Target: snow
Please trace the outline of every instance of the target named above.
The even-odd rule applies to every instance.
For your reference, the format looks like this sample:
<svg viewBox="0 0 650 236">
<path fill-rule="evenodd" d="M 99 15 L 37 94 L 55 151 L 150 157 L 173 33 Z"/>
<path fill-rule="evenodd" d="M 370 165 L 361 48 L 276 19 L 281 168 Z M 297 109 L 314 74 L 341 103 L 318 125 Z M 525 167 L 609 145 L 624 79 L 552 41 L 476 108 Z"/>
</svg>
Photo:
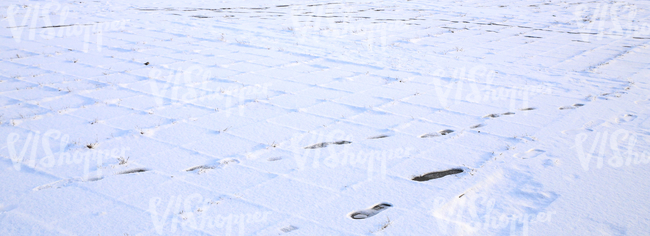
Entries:
<svg viewBox="0 0 650 236">
<path fill-rule="evenodd" d="M 0 235 L 577 235 L 645 235 L 650 224 L 650 186 L 646 169 L 650 163 L 650 5 L 643 1 L 604 2 L 464 1 L 288 1 L 284 0 L 218 1 L 42 1 L 10 0 L 0 4 Z"/>
</svg>

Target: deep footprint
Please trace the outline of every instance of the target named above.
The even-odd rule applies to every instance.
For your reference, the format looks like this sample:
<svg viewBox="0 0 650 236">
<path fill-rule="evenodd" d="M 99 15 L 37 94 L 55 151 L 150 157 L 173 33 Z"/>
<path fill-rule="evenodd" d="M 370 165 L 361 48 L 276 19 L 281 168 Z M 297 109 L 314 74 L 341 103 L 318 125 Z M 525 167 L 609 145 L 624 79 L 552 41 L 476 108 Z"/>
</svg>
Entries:
<svg viewBox="0 0 650 236">
<path fill-rule="evenodd" d="M 350 141 L 346 141 L 342 140 L 342 141 L 331 142 L 330 144 L 341 145 L 345 144 L 349 144 L 352 142 Z"/>
<path fill-rule="evenodd" d="M 442 130 L 438 132 L 442 135 L 446 135 L 451 133 L 455 131 L 448 129 L 444 129 L 446 130 Z"/>
<path fill-rule="evenodd" d="M 306 149 L 315 149 L 327 147 L 330 144 L 326 142 L 322 142 L 324 143 L 320 143 L 305 147 L 303 148 Z"/>
<path fill-rule="evenodd" d="M 149 169 L 142 168 L 138 168 L 136 169 L 128 170 L 117 173 L 119 175 L 126 174 L 139 173 L 149 171 Z"/>
<path fill-rule="evenodd" d="M 390 137 L 387 135 L 381 135 L 377 136 L 370 137 L 367 139 L 380 139 Z"/>
<path fill-rule="evenodd" d="M 419 138 L 428 138 L 435 137 L 443 135 L 443 136 L 451 133 L 455 131 L 448 129 L 444 129 L 446 130 L 442 130 L 437 133 L 430 133 L 424 134 L 419 136 Z"/>
<path fill-rule="evenodd" d="M 353 219 L 365 219 L 373 216 L 376 215 L 382 211 L 388 209 L 386 208 L 392 207 L 392 204 L 386 203 L 380 203 L 368 209 L 358 211 L 348 214 L 349 217 Z"/>
<path fill-rule="evenodd" d="M 309 146 L 303 148 L 306 149 L 314 149 L 323 148 L 328 146 L 331 144 L 338 145 L 349 144 L 353 142 L 349 141 L 341 140 L 343 141 L 329 142 L 325 142 L 316 144 Z"/>
<path fill-rule="evenodd" d="M 448 175 L 452 175 L 461 173 L 464 171 L 461 169 L 459 169 L 455 168 L 457 169 L 453 169 L 442 171 L 433 172 L 420 176 L 414 177 L 412 180 L 420 182 L 428 181 L 434 179 L 436 179 L 444 177 Z"/>
</svg>

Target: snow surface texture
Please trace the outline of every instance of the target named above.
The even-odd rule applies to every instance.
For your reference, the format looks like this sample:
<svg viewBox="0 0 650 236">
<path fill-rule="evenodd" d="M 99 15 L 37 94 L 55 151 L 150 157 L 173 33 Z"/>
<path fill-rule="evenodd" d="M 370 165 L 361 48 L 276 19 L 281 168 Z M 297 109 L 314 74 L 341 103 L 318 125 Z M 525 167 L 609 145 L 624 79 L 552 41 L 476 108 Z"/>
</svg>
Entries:
<svg viewBox="0 0 650 236">
<path fill-rule="evenodd" d="M 30 1 L 4 0 L 0 7 L 0 235 L 607 235 L 644 235 L 649 231 L 650 87 L 650 4 L 646 1 L 422 1 L 187 1 Z"/>
</svg>

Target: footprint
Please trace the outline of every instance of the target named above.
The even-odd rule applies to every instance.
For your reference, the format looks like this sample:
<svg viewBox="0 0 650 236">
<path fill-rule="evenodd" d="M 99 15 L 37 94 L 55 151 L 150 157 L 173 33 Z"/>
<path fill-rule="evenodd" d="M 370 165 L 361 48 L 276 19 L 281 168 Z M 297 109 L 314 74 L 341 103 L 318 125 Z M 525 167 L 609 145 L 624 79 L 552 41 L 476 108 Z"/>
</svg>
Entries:
<svg viewBox="0 0 650 236">
<path fill-rule="evenodd" d="M 446 135 L 455 131 L 448 129 L 444 129 L 446 130 L 442 130 L 438 132 L 442 135 Z"/>
<path fill-rule="evenodd" d="M 426 138 L 435 137 L 443 135 L 446 135 L 455 131 L 448 129 L 444 129 L 446 130 L 442 130 L 436 133 L 431 133 L 425 134 L 418 136 L 421 138 Z"/>
<path fill-rule="evenodd" d="M 92 177 L 94 178 L 89 178 L 85 180 L 81 179 L 82 178 L 66 179 L 57 181 L 47 184 L 39 186 L 31 190 L 35 191 L 39 191 L 44 189 L 48 189 L 52 188 L 56 189 L 68 186 L 68 185 L 79 182 L 90 182 L 97 181 L 103 179 L 103 177 Z"/>
<path fill-rule="evenodd" d="M 565 106 L 558 108 L 561 110 L 572 109 L 576 109 L 576 108 L 584 106 L 584 104 L 576 103 L 576 104 L 571 105 L 573 106 Z"/>
<path fill-rule="evenodd" d="M 298 227 L 291 225 L 288 226 L 280 229 L 280 230 L 285 233 L 289 233 L 290 232 L 298 229 Z"/>
<path fill-rule="evenodd" d="M 341 145 L 345 144 L 349 144 L 352 142 L 350 141 L 335 141 L 337 142 L 332 142 L 329 144 Z"/>
<path fill-rule="evenodd" d="M 195 171 L 199 174 L 203 173 L 207 171 L 215 168 L 214 166 L 202 165 L 198 165 L 200 166 L 195 166 L 187 169 L 184 171 L 188 172 L 192 172 Z"/>
<path fill-rule="evenodd" d="M 39 186 L 31 190 L 36 191 L 38 191 L 51 188 L 56 189 L 66 187 L 69 185 L 80 182 L 92 182 L 101 180 L 105 178 L 105 177 L 112 176 L 112 175 L 109 175 L 105 176 L 99 176 L 84 178 L 77 178 L 65 179 L 57 181 L 47 184 Z M 137 173 L 149 171 L 149 169 L 143 168 L 137 168 L 135 169 L 127 170 L 123 171 L 113 174 L 114 175 L 118 175 L 127 174 Z"/>
<path fill-rule="evenodd" d="M 88 179 L 84 181 L 87 182 L 92 182 L 97 181 L 103 179 L 103 177 L 90 177 L 92 178 L 88 178 Z"/>
<path fill-rule="evenodd" d="M 200 165 L 188 168 L 182 171 L 191 172 L 196 172 L 197 174 L 201 174 L 217 168 L 217 167 L 221 168 L 225 168 L 227 166 L 232 164 L 236 164 L 240 163 L 240 161 L 236 159 L 231 158 L 228 158 L 220 160 L 217 162 L 213 162 L 208 164 Z M 268 158 L 270 159 L 267 160 L 272 161 L 283 159 L 280 157 L 275 157 L 273 157 L 278 159 Z"/>
<path fill-rule="evenodd" d="M 615 121 L 616 123 L 629 122 L 634 120 L 638 117 L 636 115 L 630 114 L 626 114 L 621 117 L 616 118 Z"/>
<path fill-rule="evenodd" d="M 266 160 L 268 161 L 277 161 L 282 159 L 282 157 L 271 157 Z"/>
<path fill-rule="evenodd" d="M 61 188 L 66 186 L 70 184 L 75 182 L 79 182 L 81 180 L 73 179 L 66 179 L 62 180 L 47 184 L 39 186 L 33 189 L 33 191 L 39 191 L 44 189 L 55 188 Z"/>
<path fill-rule="evenodd" d="M 544 161 L 542 165 L 545 167 L 549 167 L 558 166 L 559 164 L 559 159 L 548 159 L 544 160 Z"/>
<path fill-rule="evenodd" d="M 525 111 L 534 110 L 537 108 L 529 107 L 527 108 L 522 108 L 518 110 Z"/>
<path fill-rule="evenodd" d="M 368 209 L 358 211 L 354 212 L 348 214 L 349 217 L 353 219 L 365 219 L 373 216 L 376 215 L 382 211 L 386 210 L 387 208 L 392 207 L 392 204 L 386 203 L 380 203 Z"/>
<path fill-rule="evenodd" d="M 239 160 L 231 158 L 226 158 L 228 159 L 224 159 L 220 161 L 219 162 L 220 165 L 225 167 L 226 165 L 235 164 L 239 164 L 240 162 Z"/>
<path fill-rule="evenodd" d="M 6 205 L 0 204 L 0 214 L 2 214 L 6 212 L 10 211 L 17 208 L 17 206 L 15 205 Z"/>
<path fill-rule="evenodd" d="M 139 173 L 149 171 L 149 169 L 143 168 L 135 168 L 137 169 L 133 169 L 124 171 L 117 173 L 119 175 L 126 174 Z"/>
<path fill-rule="evenodd" d="M 470 129 L 473 129 L 485 126 L 484 124 L 476 124 L 478 125 L 471 126 Z"/>
<path fill-rule="evenodd" d="M 322 142 L 324 143 L 320 143 L 305 147 L 303 148 L 306 149 L 315 149 L 327 147 L 330 144 L 326 142 Z"/>
<path fill-rule="evenodd" d="M 421 176 L 414 177 L 412 180 L 420 182 L 429 181 L 429 180 L 436 179 L 444 177 L 448 175 L 452 175 L 462 173 L 463 171 L 462 169 L 454 168 L 456 169 L 451 169 L 443 171 L 431 172 Z"/>
<path fill-rule="evenodd" d="M 343 141 L 329 142 L 325 142 L 316 144 L 309 146 L 303 148 L 306 149 L 314 149 L 323 148 L 328 146 L 331 144 L 337 145 L 350 144 L 351 142 L 352 141 L 348 141 L 342 140 Z"/>
<path fill-rule="evenodd" d="M 419 136 L 419 138 L 428 138 L 440 136 L 439 135 L 438 133 L 427 133 L 429 134 L 424 134 Z"/>
<path fill-rule="evenodd" d="M 497 114 L 491 114 L 483 116 L 483 118 L 496 118 L 500 116 Z"/>
<path fill-rule="evenodd" d="M 639 100 L 634 102 L 635 104 L 646 105 L 646 106 L 650 105 L 650 99 L 646 99 L 648 100 Z"/>
<path fill-rule="evenodd" d="M 380 139 L 385 138 L 390 136 L 386 135 L 379 135 L 377 136 L 370 137 L 367 139 Z"/>
<path fill-rule="evenodd" d="M 525 159 L 529 159 L 534 158 L 546 152 L 544 150 L 536 149 L 531 149 L 524 153 L 519 153 L 514 155 L 514 157 Z"/>
<path fill-rule="evenodd" d="M 510 112 L 506 112 L 506 113 L 501 114 L 503 115 L 513 115 L 516 113 Z"/>
</svg>

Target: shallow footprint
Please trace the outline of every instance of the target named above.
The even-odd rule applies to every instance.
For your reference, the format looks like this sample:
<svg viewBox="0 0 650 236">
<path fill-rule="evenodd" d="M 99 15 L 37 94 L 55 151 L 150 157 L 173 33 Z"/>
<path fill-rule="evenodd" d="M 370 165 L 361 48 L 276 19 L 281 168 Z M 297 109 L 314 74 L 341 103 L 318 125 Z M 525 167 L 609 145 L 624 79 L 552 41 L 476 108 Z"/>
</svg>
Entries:
<svg viewBox="0 0 650 236">
<path fill-rule="evenodd" d="M 439 135 L 438 133 L 428 133 L 426 134 L 420 135 L 419 138 L 428 138 L 440 136 Z"/>
<path fill-rule="evenodd" d="M 412 180 L 420 182 L 428 181 L 434 179 L 436 179 L 444 177 L 448 175 L 452 175 L 461 173 L 464 171 L 463 170 L 458 168 L 454 168 L 454 169 L 445 170 L 443 171 L 431 172 L 421 176 L 414 177 Z"/>
<path fill-rule="evenodd" d="M 349 217 L 353 219 L 365 219 L 373 216 L 390 207 L 392 207 L 392 204 L 386 203 L 379 203 L 368 209 L 358 211 L 354 212 L 348 214 Z"/>
<path fill-rule="evenodd" d="M 195 166 L 184 170 L 184 171 L 189 172 L 195 172 L 199 174 L 203 173 L 209 171 L 207 170 L 215 169 L 215 167 L 214 166 L 204 165 L 198 165 L 200 166 Z"/>
<path fill-rule="evenodd" d="M 81 178 L 65 179 L 57 181 L 47 184 L 39 186 L 31 190 L 35 191 L 39 191 L 45 189 L 51 189 L 49 188 L 55 189 L 62 188 L 74 183 L 81 182 L 92 182 L 97 181 L 103 179 L 103 177 L 90 177 L 86 178 Z"/>
<path fill-rule="evenodd" d="M 544 153 L 545 153 L 545 151 L 540 149 L 531 149 L 524 153 L 519 153 L 514 155 L 514 157 L 525 159 L 529 159 L 534 158 Z"/>
<path fill-rule="evenodd" d="M 79 182 L 82 180 L 78 179 L 63 179 L 65 180 L 61 180 L 47 184 L 39 186 L 33 189 L 33 191 L 37 191 L 45 189 L 54 188 L 54 189 L 59 188 L 65 187 L 70 184 L 75 182 Z"/>
<path fill-rule="evenodd" d="M 291 225 L 288 226 L 280 229 L 280 231 L 282 231 L 284 233 L 288 233 L 290 232 L 298 229 L 298 227 Z"/>
<path fill-rule="evenodd" d="M 476 124 L 478 125 L 471 126 L 470 129 L 473 129 L 485 126 L 484 124 Z"/>
<path fill-rule="evenodd" d="M 584 104 L 576 103 L 576 104 L 571 105 L 573 106 L 565 106 L 558 108 L 561 110 L 572 109 L 576 109 L 576 108 L 584 106 Z"/>
<path fill-rule="evenodd" d="M 630 114 L 626 114 L 622 116 L 615 119 L 616 124 L 617 123 L 620 123 L 634 121 L 637 117 L 636 115 Z"/>
<path fill-rule="evenodd" d="M 6 212 L 10 211 L 17 208 L 17 206 L 15 205 L 6 205 L 0 204 L 0 214 L 2 214 Z"/>
</svg>

